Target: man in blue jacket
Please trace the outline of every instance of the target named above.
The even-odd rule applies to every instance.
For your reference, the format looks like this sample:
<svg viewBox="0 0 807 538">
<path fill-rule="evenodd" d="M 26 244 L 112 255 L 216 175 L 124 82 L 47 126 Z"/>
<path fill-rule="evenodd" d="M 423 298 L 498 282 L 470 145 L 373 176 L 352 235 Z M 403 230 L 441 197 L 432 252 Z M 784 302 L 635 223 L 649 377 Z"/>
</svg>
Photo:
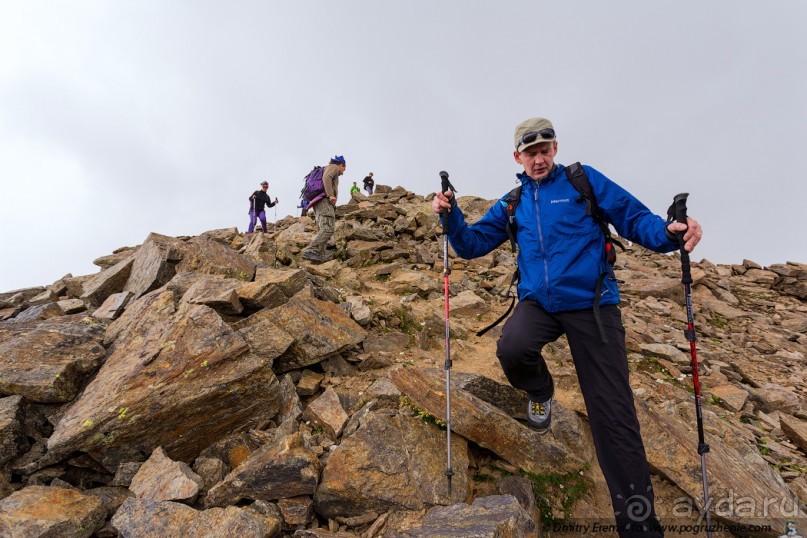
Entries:
<svg viewBox="0 0 807 538">
<path fill-rule="evenodd" d="M 554 162 L 558 146 L 553 126 L 548 119 L 531 118 L 516 126 L 514 159 L 525 171 L 517 175 L 523 188 L 516 210 L 519 280 L 517 306 L 504 326 L 497 347 L 497 357 L 510 384 L 526 392 L 530 400 L 527 412 L 528 424 L 542 433 L 550 428 L 554 383 L 540 350 L 566 333 L 586 407 L 598 459 L 609 488 L 620 536 L 662 536 L 653 506 L 654 497 L 629 380 L 624 328 L 622 323 L 616 279 L 606 278 L 597 286 L 601 274 L 610 272 L 602 230 L 586 211 L 586 205 L 577 201 L 582 197 L 567 178 L 565 167 Z M 687 224 L 665 222 L 624 189 L 593 168 L 583 166 L 597 203 L 620 236 L 657 252 L 670 252 L 680 247 L 674 234 L 684 232 L 685 249 L 690 252 L 703 236 L 700 224 L 690 217 Z M 457 255 L 468 260 L 489 253 L 507 240 L 507 195 L 494 204 L 478 222 L 468 226 L 451 190 L 436 195 L 432 202 L 433 211 L 444 214 L 449 240 Z M 594 299 L 599 288 L 599 302 Z"/>
</svg>

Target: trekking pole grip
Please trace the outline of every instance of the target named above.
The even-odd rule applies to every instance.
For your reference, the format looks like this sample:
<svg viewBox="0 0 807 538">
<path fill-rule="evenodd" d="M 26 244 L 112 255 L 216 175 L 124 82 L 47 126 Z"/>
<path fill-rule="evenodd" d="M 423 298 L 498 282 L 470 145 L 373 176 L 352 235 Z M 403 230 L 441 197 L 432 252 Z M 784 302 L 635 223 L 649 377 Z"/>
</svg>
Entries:
<svg viewBox="0 0 807 538">
<path fill-rule="evenodd" d="M 674 220 L 680 223 L 687 224 L 687 208 L 686 204 L 688 193 L 680 193 L 674 197 L 672 208 Z M 682 272 L 682 284 L 692 284 L 689 253 L 685 250 L 683 237 L 684 231 L 676 233 L 680 245 Z"/>
<path fill-rule="evenodd" d="M 456 190 L 450 182 L 449 179 L 449 174 L 445 171 L 440 171 L 439 174 L 441 178 L 441 193 L 445 194 L 444 193 L 450 189 L 452 192 L 452 197 L 455 197 Z M 445 234 L 447 231 L 447 220 L 444 213 L 441 213 L 440 216 L 441 223 L 443 227 Z"/>
</svg>

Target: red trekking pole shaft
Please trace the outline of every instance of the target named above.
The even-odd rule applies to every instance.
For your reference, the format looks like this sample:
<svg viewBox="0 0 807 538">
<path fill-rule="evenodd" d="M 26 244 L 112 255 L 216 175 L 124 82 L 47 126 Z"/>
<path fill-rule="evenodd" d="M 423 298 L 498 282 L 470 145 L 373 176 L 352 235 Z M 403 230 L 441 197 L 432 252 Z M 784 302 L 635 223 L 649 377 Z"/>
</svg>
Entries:
<svg viewBox="0 0 807 538">
<path fill-rule="evenodd" d="M 690 345 L 691 364 L 695 401 L 698 438 L 698 445 L 697 450 L 701 460 L 701 469 L 703 486 L 704 506 L 707 528 L 707 536 L 711 538 L 710 497 L 709 499 L 706 459 L 706 455 L 710 449 L 709 445 L 705 442 L 703 423 L 701 394 L 696 346 L 696 335 L 692 302 L 692 293 L 691 289 L 692 281 L 689 253 L 684 248 L 683 231 L 676 234 L 680 245 L 682 273 L 682 282 L 684 286 L 687 321 L 687 329 L 683 332 Z M 675 196 L 667 216 L 687 225 L 687 212 L 686 201 L 689 193 L 683 193 Z"/>
<path fill-rule="evenodd" d="M 448 490 L 449 502 L 451 497 L 451 488 L 453 472 L 451 461 L 451 417 L 450 394 L 450 371 L 452 364 L 450 353 L 450 331 L 449 282 L 449 277 L 451 270 L 449 265 L 448 248 L 448 228 L 447 219 L 445 215 L 441 213 L 441 222 L 443 229 L 443 254 L 444 266 L 443 270 L 444 284 L 445 332 L 445 359 L 444 366 L 446 377 L 446 421 L 447 443 L 447 467 L 445 472 L 448 482 Z M 449 181 L 447 172 L 441 170 L 440 174 L 441 180 L 441 192 L 444 193 L 450 189 L 455 192 L 454 188 Z"/>
</svg>

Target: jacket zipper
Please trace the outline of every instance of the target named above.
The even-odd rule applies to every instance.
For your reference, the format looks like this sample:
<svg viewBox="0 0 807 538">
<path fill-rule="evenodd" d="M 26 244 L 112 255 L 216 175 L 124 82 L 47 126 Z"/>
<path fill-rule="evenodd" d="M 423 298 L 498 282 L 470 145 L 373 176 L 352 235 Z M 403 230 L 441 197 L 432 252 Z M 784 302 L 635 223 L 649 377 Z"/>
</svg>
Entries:
<svg viewBox="0 0 807 538">
<path fill-rule="evenodd" d="M 534 201 L 537 225 L 539 233 L 539 239 L 543 257 L 544 270 L 546 290 L 548 302 L 548 307 L 552 309 L 552 301 L 550 291 L 548 273 L 548 266 L 546 249 L 545 248 L 542 230 L 540 210 L 538 200 L 538 191 L 541 184 L 539 180 L 536 184 L 536 187 L 534 197 Z"/>
</svg>

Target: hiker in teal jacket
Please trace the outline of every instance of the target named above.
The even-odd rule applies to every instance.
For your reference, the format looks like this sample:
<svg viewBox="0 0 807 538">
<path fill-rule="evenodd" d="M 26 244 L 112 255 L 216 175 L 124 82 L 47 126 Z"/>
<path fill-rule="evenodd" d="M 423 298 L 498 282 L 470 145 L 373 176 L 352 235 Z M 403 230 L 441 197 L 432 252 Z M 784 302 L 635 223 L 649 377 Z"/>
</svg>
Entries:
<svg viewBox="0 0 807 538">
<path fill-rule="evenodd" d="M 543 434 L 550 429 L 554 383 L 540 350 L 566 333 L 586 407 L 600 467 L 608 484 L 620 536 L 663 536 L 655 515 L 653 491 L 628 376 L 627 356 L 616 281 L 606 254 L 606 238 L 582 201 L 580 192 L 569 181 L 564 167 L 553 162 L 558 148 L 554 128 L 549 120 L 534 117 L 519 124 L 515 131 L 515 159 L 525 170 L 517 176 L 523 188 L 515 211 L 520 279 L 518 286 L 519 303 L 503 327 L 496 354 L 511 385 L 525 391 L 530 399 L 527 415 L 529 425 Z M 593 168 L 584 166 L 595 200 L 620 236 L 657 252 L 668 252 L 679 248 L 675 232 L 684 232 L 685 249 L 690 252 L 703 236 L 700 224 L 690 217 L 687 224 L 665 222 L 624 189 Z M 444 214 L 449 240 L 457 255 L 467 259 L 484 256 L 508 240 L 508 195 L 502 197 L 481 219 L 469 227 L 450 190 L 436 195 L 431 204 L 434 211 Z"/>
</svg>

